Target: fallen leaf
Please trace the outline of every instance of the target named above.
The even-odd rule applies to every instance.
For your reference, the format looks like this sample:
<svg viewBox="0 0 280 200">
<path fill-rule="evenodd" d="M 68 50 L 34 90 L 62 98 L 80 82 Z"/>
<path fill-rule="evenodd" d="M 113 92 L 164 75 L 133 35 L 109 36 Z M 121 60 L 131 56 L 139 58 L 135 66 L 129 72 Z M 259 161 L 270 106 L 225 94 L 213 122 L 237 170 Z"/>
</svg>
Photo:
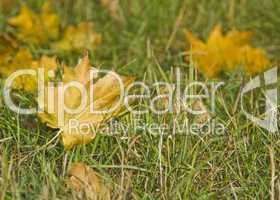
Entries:
<svg viewBox="0 0 280 200">
<path fill-rule="evenodd" d="M 18 15 L 13 17 L 8 20 L 8 24 L 17 28 L 16 37 L 21 40 L 27 43 L 37 45 L 43 44 L 53 39 L 57 39 L 59 33 L 59 29 L 58 16 L 50 11 L 50 6 L 46 1 L 42 7 L 40 13 L 36 13 L 31 10 L 25 5 L 23 4 L 21 7 Z"/>
<path fill-rule="evenodd" d="M 50 58 L 52 57 L 43 56 L 38 60 L 34 60 L 30 51 L 27 49 L 20 48 L 16 53 L 14 57 L 8 62 L 0 66 L 0 74 L 7 78 L 8 77 L 14 72 L 19 71 L 17 70 L 32 69 L 36 70 L 39 68 L 44 68 L 45 72 L 44 76 L 46 81 L 48 78 L 48 71 L 51 70 L 56 70 L 57 68 L 56 58 L 54 57 Z M 24 75 L 17 77 L 14 81 L 12 87 L 15 89 L 22 89 L 29 92 L 33 92 L 36 90 L 37 86 L 37 76 L 25 75 Z"/>
<path fill-rule="evenodd" d="M 82 22 L 77 26 L 71 26 L 67 27 L 63 34 L 62 39 L 56 42 L 52 45 L 54 49 L 66 51 L 76 51 L 78 52 L 87 49 L 87 50 L 91 50 L 95 48 L 101 41 L 101 36 L 97 33 L 93 31 L 94 29 L 93 23 L 87 22 Z"/>
<path fill-rule="evenodd" d="M 187 40 L 189 41 L 191 47 L 190 51 L 190 56 L 192 60 L 196 63 L 198 68 L 206 77 L 211 78 L 217 76 L 220 72 L 225 70 L 230 71 L 234 70 L 239 67 L 242 66 L 249 75 L 259 72 L 263 70 L 268 67 L 270 63 L 263 50 L 259 48 L 254 48 L 249 45 L 251 34 L 250 32 L 242 32 L 234 30 L 230 31 L 225 35 L 223 35 L 220 26 L 216 26 L 210 34 L 208 39 L 205 43 L 193 36 L 193 34 L 189 32 L 186 33 Z"/>
<path fill-rule="evenodd" d="M 93 169 L 86 165 L 82 163 L 76 163 L 72 165 L 70 172 L 70 177 L 66 182 L 67 186 L 72 190 L 75 197 L 82 199 L 97 200 L 110 200 L 111 198 L 110 189 L 108 185 L 105 185 L 104 181 L 100 178 L 100 177 Z"/>
<path fill-rule="evenodd" d="M 204 104 L 202 100 L 196 100 L 192 105 L 192 107 L 193 111 L 198 112 L 200 113 L 198 114 L 196 114 L 195 117 L 195 122 L 201 125 L 203 125 L 208 122 L 211 118 L 211 116 L 209 112 Z"/>
<path fill-rule="evenodd" d="M 115 76 L 117 75 L 108 74 L 96 81 L 93 86 L 93 92 L 94 96 L 91 100 L 89 96 L 90 90 L 89 70 L 91 69 L 88 57 L 86 55 L 78 64 L 75 68 L 64 67 L 63 83 L 66 84 L 72 81 L 76 81 L 85 86 L 88 95 L 86 96 L 87 102 L 86 106 L 81 112 L 74 114 L 70 114 L 64 111 L 63 112 L 63 119 L 61 119 L 61 115 L 59 115 L 59 110 L 63 108 L 58 98 L 58 93 L 59 87 L 54 87 L 54 94 L 49 93 L 48 88 L 45 89 L 44 113 L 38 113 L 39 118 L 50 127 L 60 129 L 65 149 L 70 149 L 77 144 L 86 144 L 95 138 L 95 132 L 92 128 L 84 127 L 88 125 L 98 127 L 103 123 L 115 116 L 123 109 L 123 105 L 116 106 L 119 100 L 120 96 L 120 89 L 118 80 Z M 78 107 L 81 103 L 81 94 L 76 88 L 70 87 L 64 93 L 64 103 L 67 108 L 74 109 Z M 90 111 L 92 105 L 96 112 L 116 107 L 116 110 L 109 114 L 93 113 Z M 70 124 L 71 120 L 75 120 L 79 122 L 79 125 L 86 125 L 81 129 L 70 129 Z M 125 89 L 133 80 L 132 77 L 119 77 L 122 81 Z M 54 105 L 48 104 L 48 99 L 53 99 Z M 52 110 L 55 111 L 51 113 L 47 110 Z M 63 125 L 60 124 L 59 120 L 63 122 Z"/>
</svg>

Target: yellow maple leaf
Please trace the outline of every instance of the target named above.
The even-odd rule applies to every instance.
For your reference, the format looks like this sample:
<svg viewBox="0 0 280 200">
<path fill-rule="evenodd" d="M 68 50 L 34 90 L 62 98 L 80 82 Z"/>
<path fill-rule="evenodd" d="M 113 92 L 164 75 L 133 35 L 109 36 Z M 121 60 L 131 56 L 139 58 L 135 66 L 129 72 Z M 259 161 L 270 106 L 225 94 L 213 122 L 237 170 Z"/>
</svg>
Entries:
<svg viewBox="0 0 280 200">
<path fill-rule="evenodd" d="M 108 184 L 105 184 L 104 180 L 101 179 L 100 175 L 91 168 L 88 166 L 82 163 L 74 163 L 71 167 L 70 172 L 70 176 L 66 181 L 67 186 L 73 191 L 72 195 L 79 197 L 83 196 L 82 197 L 83 199 L 98 200 L 109 200 L 111 199 L 110 188 Z"/>
<path fill-rule="evenodd" d="M 38 14 L 29 9 L 26 5 L 21 5 L 20 11 L 18 15 L 8 19 L 8 24 L 17 28 L 16 36 L 21 40 L 28 43 L 37 45 L 46 43 L 48 40 L 57 38 L 59 34 L 59 29 L 58 16 L 51 12 L 49 4 L 45 2 L 42 7 L 40 13 Z"/>
<path fill-rule="evenodd" d="M 202 40 L 200 40 L 195 37 L 189 32 L 186 33 L 187 40 L 189 41 L 191 48 L 190 53 L 193 60 L 197 65 L 198 69 L 201 70 L 206 77 L 211 78 L 217 76 L 221 71 L 226 70 L 233 70 L 241 65 L 247 73 L 252 74 L 252 72 L 259 72 L 266 68 L 270 63 L 268 59 L 266 58 L 265 53 L 262 49 L 250 47 L 249 44 L 251 36 L 251 32 L 242 32 L 234 30 L 230 31 L 225 35 L 223 35 L 220 26 L 216 26 L 210 34 L 205 44 Z M 255 59 L 252 57 L 257 56 Z"/>
<path fill-rule="evenodd" d="M 49 127 L 61 129 L 60 131 L 65 149 L 70 149 L 77 144 L 86 144 L 95 138 L 95 130 L 84 127 L 86 130 L 74 129 L 73 131 L 69 126 L 71 120 L 77 120 L 80 125 L 88 125 L 98 127 L 105 122 L 119 113 L 123 107 L 123 105 L 118 105 L 112 113 L 109 114 L 91 113 L 91 105 L 97 111 L 109 109 L 116 106 L 120 98 L 120 88 L 118 80 L 114 75 L 108 74 L 103 77 L 98 79 L 93 85 L 93 87 L 90 87 L 89 71 L 91 67 L 87 56 L 85 56 L 78 64 L 75 68 L 64 67 L 63 83 L 66 84 L 72 81 L 76 81 L 83 85 L 86 89 L 88 94 L 90 93 L 90 89 L 93 88 L 94 97 L 90 99 L 90 95 L 86 95 L 87 103 L 83 110 L 78 113 L 70 114 L 63 109 L 63 126 L 60 125 L 59 120 L 61 120 L 59 111 L 60 111 L 64 103 L 67 108 L 74 109 L 78 107 L 81 103 L 81 93 L 75 88 L 71 88 L 71 87 L 64 91 L 64 102 L 59 102 L 59 88 L 56 86 L 53 93 L 49 93 L 48 87 L 45 89 L 44 113 L 38 113 L 38 116 L 42 122 L 46 123 Z M 120 77 L 125 88 L 133 81 L 133 77 Z M 53 99 L 54 105 L 49 104 L 48 99 Z M 49 112 L 49 110 L 53 110 L 53 112 Z"/>
<path fill-rule="evenodd" d="M 90 50 L 94 49 L 100 42 L 101 40 L 101 36 L 97 33 L 93 31 L 94 29 L 93 23 L 87 22 L 82 22 L 77 26 L 71 26 L 67 27 L 63 34 L 62 39 L 58 41 L 53 44 L 53 48 L 60 50 L 67 51 L 79 51 L 87 49 Z"/>
<path fill-rule="evenodd" d="M 39 68 L 44 68 L 45 72 L 44 77 L 45 75 L 45 80 L 47 80 L 49 70 L 56 70 L 57 68 L 56 58 L 55 57 L 51 57 L 43 56 L 38 60 L 34 60 L 30 51 L 27 49 L 20 48 L 13 58 L 8 62 L 0 67 L 0 74 L 1 74 L 5 77 L 9 77 L 12 73 L 18 71 L 16 70 L 31 69 L 37 70 Z M 37 86 L 37 76 L 25 75 L 24 75 L 17 77 L 14 81 L 12 87 L 15 89 L 22 89 L 29 92 L 33 92 L 36 90 Z"/>
</svg>

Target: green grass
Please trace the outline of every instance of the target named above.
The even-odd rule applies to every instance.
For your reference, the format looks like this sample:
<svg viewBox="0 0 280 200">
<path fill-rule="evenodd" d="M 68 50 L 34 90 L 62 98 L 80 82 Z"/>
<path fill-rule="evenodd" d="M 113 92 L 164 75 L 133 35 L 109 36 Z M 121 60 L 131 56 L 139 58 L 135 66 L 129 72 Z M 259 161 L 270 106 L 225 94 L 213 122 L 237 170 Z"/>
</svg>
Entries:
<svg viewBox="0 0 280 200">
<path fill-rule="evenodd" d="M 70 151 L 65 151 L 59 138 L 45 146 L 56 134 L 56 130 L 50 129 L 33 116 L 18 115 L 2 105 L 0 116 L 0 161 L 2 167 L 0 171 L 0 197 L 5 200 L 14 199 L 73 199 L 71 192 L 66 189 L 65 179 L 72 162 L 83 162 L 95 168 L 114 188 L 113 194 L 115 200 L 122 192 L 124 199 L 241 199 L 270 199 L 270 169 L 269 146 L 273 147 L 277 176 L 280 160 L 279 135 L 269 133 L 255 126 L 245 118 L 240 109 L 234 107 L 242 81 L 239 74 L 226 74 L 222 80 L 227 84 L 218 92 L 216 102 L 217 108 L 213 116 L 218 121 L 226 125 L 227 130 L 225 135 L 179 135 L 168 137 L 153 136 L 146 131 L 129 129 L 126 137 L 112 137 L 99 134 L 89 145 L 77 146 Z M 95 51 L 90 53 L 92 64 L 106 68 L 113 68 L 121 74 L 134 75 L 141 81 L 144 76 L 147 83 L 152 83 L 156 80 L 176 81 L 171 71 L 171 67 L 178 67 L 184 72 L 182 79 L 185 83 L 196 78 L 192 76 L 193 66 L 186 63 L 184 57 L 185 46 L 184 29 L 190 30 L 204 39 L 216 24 L 222 24 L 225 31 L 233 27 L 243 30 L 248 30 L 254 32 L 253 41 L 254 45 L 265 48 L 271 58 L 277 60 L 280 54 L 280 0 L 231 0 L 227 1 L 207 0 L 120 0 L 121 22 L 111 18 L 107 10 L 101 7 L 97 0 L 82 0 L 76 1 L 66 0 L 64 7 L 57 3 L 55 8 L 61 18 L 63 26 L 83 20 L 94 20 L 96 31 L 102 34 L 102 42 Z M 143 123 L 171 123 L 175 116 L 171 114 L 158 117 L 151 114 L 139 116 Z M 61 60 L 74 65 L 80 55 L 59 55 Z M 19 92 L 20 102 L 24 105 L 30 105 L 31 101 L 29 95 Z M 129 114 L 117 119 L 127 124 L 136 117 Z M 1 14 L 0 21 L 3 28 L 6 17 L 16 13 L 17 7 L 10 13 Z M 29 0 L 29 4 L 36 9 L 42 1 Z M 35 51 L 54 53 L 46 47 Z M 248 101 L 256 100 L 253 94 Z M 180 113 L 179 118 L 185 118 L 184 113 Z M 204 80 L 199 74 L 198 80 Z M 276 183 L 280 183 L 277 178 Z"/>
</svg>

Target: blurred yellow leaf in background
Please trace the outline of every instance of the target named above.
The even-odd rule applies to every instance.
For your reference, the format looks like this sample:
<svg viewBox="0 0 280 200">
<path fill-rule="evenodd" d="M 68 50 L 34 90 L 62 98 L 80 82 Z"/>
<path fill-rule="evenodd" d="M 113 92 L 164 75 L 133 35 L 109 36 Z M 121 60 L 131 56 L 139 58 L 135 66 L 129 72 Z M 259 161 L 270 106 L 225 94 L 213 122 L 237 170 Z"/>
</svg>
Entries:
<svg viewBox="0 0 280 200">
<path fill-rule="evenodd" d="M 56 39 L 59 35 L 59 23 L 58 16 L 50 11 L 50 6 L 46 1 L 42 7 L 40 13 L 36 13 L 29 9 L 26 5 L 22 5 L 18 15 L 8 19 L 8 24 L 17 28 L 16 37 L 22 41 L 31 44 L 38 45 L 43 44 L 47 42 L 52 39 Z"/>
<path fill-rule="evenodd" d="M 262 71 L 269 66 L 270 62 L 266 56 L 264 50 L 258 48 L 254 48 L 249 45 L 251 36 L 251 32 L 242 32 L 233 30 L 224 35 L 222 33 L 221 26 L 216 26 L 210 34 L 206 42 L 205 43 L 193 36 L 191 32 L 186 32 L 186 37 L 190 45 L 190 49 L 189 51 L 191 59 L 194 61 L 200 71 L 208 78 L 212 78 L 218 75 L 221 71 L 225 70 L 230 71 L 242 66 L 249 75 Z"/>
<path fill-rule="evenodd" d="M 87 22 L 82 22 L 77 26 L 68 26 L 64 32 L 62 36 L 62 39 L 58 41 L 53 44 L 53 47 L 58 50 L 69 51 L 74 51 L 78 52 L 87 49 L 87 50 L 91 50 L 95 48 L 101 41 L 101 37 L 98 33 L 94 32 L 94 27 L 93 23 Z"/>
</svg>

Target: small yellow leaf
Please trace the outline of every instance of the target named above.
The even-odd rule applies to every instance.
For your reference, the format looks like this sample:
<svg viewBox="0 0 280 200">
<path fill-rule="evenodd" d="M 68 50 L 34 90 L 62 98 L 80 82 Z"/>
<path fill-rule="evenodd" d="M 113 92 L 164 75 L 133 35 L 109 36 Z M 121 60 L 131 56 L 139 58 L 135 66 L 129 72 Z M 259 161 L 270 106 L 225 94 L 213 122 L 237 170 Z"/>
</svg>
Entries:
<svg viewBox="0 0 280 200">
<path fill-rule="evenodd" d="M 70 177 L 66 182 L 67 186 L 74 192 L 72 193 L 76 198 L 78 197 L 82 199 L 97 200 L 110 200 L 111 198 L 110 189 L 93 169 L 86 165 L 81 163 L 76 163 L 72 165 L 70 172 Z"/>
<path fill-rule="evenodd" d="M 13 73 L 20 69 L 26 69 L 31 68 L 33 60 L 32 55 L 27 49 L 20 49 L 11 61 L 5 65 L 0 67 L 0 73 L 5 77 L 7 77 Z M 24 89 L 27 91 L 33 91 L 36 87 L 36 81 L 34 77 L 32 76 L 28 76 L 23 75 L 25 76 L 21 76 L 15 79 L 13 83 L 13 88 L 18 89 Z"/>
<path fill-rule="evenodd" d="M 101 41 L 101 36 L 92 30 L 94 30 L 94 28 L 93 23 L 85 22 L 81 22 L 77 27 L 75 26 L 68 26 L 63 34 L 62 39 L 58 41 L 53 44 L 53 48 L 58 49 L 56 50 L 71 51 L 79 51 L 87 49 L 87 50 L 91 50 L 95 48 Z"/>
<path fill-rule="evenodd" d="M 221 26 L 216 26 L 210 34 L 207 41 L 205 43 L 202 41 L 196 38 L 189 32 L 186 33 L 186 37 L 189 42 L 191 47 L 190 49 L 191 59 L 194 61 L 198 68 L 206 77 L 211 78 L 216 76 L 222 71 L 228 70 L 229 71 L 234 70 L 240 66 L 242 66 L 248 74 L 259 72 L 263 70 L 268 67 L 270 63 L 265 54 L 264 50 L 258 48 L 254 48 L 249 45 L 251 34 L 250 32 L 242 32 L 233 30 L 224 35 L 222 33 Z"/>
<path fill-rule="evenodd" d="M 211 118 L 211 116 L 209 112 L 204 104 L 202 100 L 198 99 L 200 100 L 196 100 L 192 105 L 192 107 L 193 111 L 198 112 L 200 113 L 198 114 L 196 114 L 195 117 L 195 122 L 199 124 L 199 125 L 203 125 L 208 122 Z"/>
<path fill-rule="evenodd" d="M 54 57 L 52 58 L 45 56 L 38 60 L 33 60 L 33 59 L 32 55 L 28 49 L 24 49 L 22 48 L 18 50 L 18 51 L 14 57 L 14 58 L 10 60 L 10 62 L 3 64 L 5 65 L 0 66 L 0 74 L 1 74 L 5 77 L 7 77 L 18 70 L 31 69 L 37 70 L 39 68 L 44 68 L 45 72 L 44 76 L 46 81 L 48 77 L 48 70 L 55 70 L 57 69 L 56 58 Z M 37 76 L 25 75 L 23 75 L 16 78 L 13 83 L 13 88 L 16 89 L 22 89 L 29 92 L 33 92 L 36 90 L 37 86 Z"/>
<path fill-rule="evenodd" d="M 49 5 L 46 1 L 41 8 L 40 14 L 35 13 L 31 10 L 25 5 L 22 6 L 18 15 L 13 17 L 8 20 L 8 24 L 17 28 L 16 36 L 21 40 L 28 43 L 37 45 L 46 43 L 49 40 L 58 38 L 59 30 L 58 16 L 50 11 Z"/>
</svg>

